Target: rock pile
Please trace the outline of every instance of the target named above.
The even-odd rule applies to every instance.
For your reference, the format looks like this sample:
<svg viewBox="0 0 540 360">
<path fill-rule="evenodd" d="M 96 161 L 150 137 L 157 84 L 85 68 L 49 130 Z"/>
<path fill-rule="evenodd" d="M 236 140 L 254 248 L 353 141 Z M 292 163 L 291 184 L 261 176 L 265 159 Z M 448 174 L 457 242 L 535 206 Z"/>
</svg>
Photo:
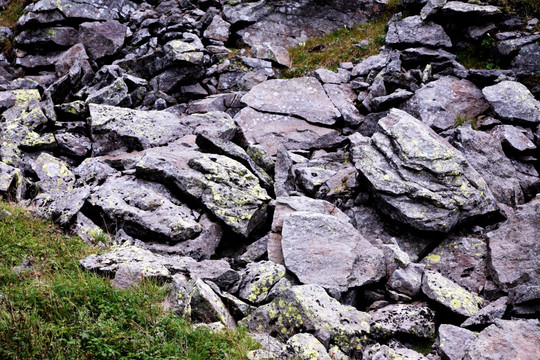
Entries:
<svg viewBox="0 0 540 360">
<path fill-rule="evenodd" d="M 13 37 L 13 53 L 0 56 L 0 196 L 34 205 L 37 215 L 49 218 L 91 243 L 111 237 L 115 245 L 110 251 L 80 260 L 83 267 L 110 276 L 117 287 L 127 287 L 146 276 L 170 283 L 175 312 L 196 322 L 247 327 L 264 347 L 248 355 L 253 359 L 301 357 L 311 359 L 537 359 L 539 343 L 540 203 L 539 149 L 540 143 L 540 91 L 528 82 L 540 68 L 540 36 L 531 20 L 527 24 L 496 7 L 444 0 L 402 1 L 410 16 L 395 15 L 388 25 L 386 44 L 378 55 L 342 65 L 335 73 L 323 68 L 299 79 L 279 79 L 280 70 L 292 64 L 285 48 L 335 28 L 364 21 L 385 8 L 385 1 L 277 1 L 157 0 L 146 2 L 126 0 L 43 0 L 28 5 L 15 30 L 0 28 L 0 36 Z M 506 70 L 468 70 L 456 60 L 456 51 L 485 41 Z M 250 50 L 231 52 L 231 45 L 250 46 Z M 417 352 L 434 344 L 426 356 Z"/>
</svg>

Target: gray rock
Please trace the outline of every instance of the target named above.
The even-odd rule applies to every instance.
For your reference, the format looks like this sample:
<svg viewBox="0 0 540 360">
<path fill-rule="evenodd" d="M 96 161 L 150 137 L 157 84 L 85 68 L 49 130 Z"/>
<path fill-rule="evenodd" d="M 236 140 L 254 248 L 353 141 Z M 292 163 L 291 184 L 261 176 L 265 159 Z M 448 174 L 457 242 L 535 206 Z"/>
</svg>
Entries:
<svg viewBox="0 0 540 360">
<path fill-rule="evenodd" d="M 495 324 L 490 326 L 481 332 L 475 342 L 468 347 L 463 360 L 509 360 L 513 359 L 530 360 L 536 360 L 538 353 L 538 345 L 540 342 L 540 324 L 538 320 L 516 320 L 512 321 L 506 320 L 498 320 Z"/>
<path fill-rule="evenodd" d="M 530 35 L 528 36 L 519 37 L 500 41 L 497 44 L 497 49 L 499 53 L 505 56 L 509 56 L 519 51 L 526 45 L 534 43 L 540 39 L 540 35 Z"/>
<path fill-rule="evenodd" d="M 240 22 L 254 23 L 262 17 L 267 14 L 273 10 L 273 6 L 269 5 L 265 0 L 259 0 L 261 1 L 248 2 L 228 3 L 224 5 L 223 9 L 223 13 L 224 19 L 233 24 Z"/>
<path fill-rule="evenodd" d="M 329 343 L 338 345 L 341 350 L 345 352 L 361 349 L 368 333 L 370 317 L 367 313 L 361 312 L 350 306 L 342 305 L 336 300 L 327 295 L 323 288 L 315 285 L 293 286 L 284 292 L 270 303 L 260 307 L 239 323 L 254 331 L 264 331 L 287 339 L 300 331 L 312 333 L 320 341 L 325 345 Z"/>
<path fill-rule="evenodd" d="M 346 124 L 352 126 L 357 126 L 364 120 L 364 116 L 360 114 L 354 103 L 356 99 L 356 95 L 350 84 L 334 84 L 328 83 L 324 85 L 324 90 L 334 105 L 341 114 Z"/>
<path fill-rule="evenodd" d="M 518 206 L 515 215 L 511 217 L 496 230 L 488 234 L 488 241 L 490 260 L 489 264 L 495 281 L 504 291 L 514 287 L 525 283 L 538 277 L 540 268 L 539 260 L 540 246 L 540 232 L 538 228 L 540 225 L 540 197 L 538 197 L 525 205 Z"/>
<path fill-rule="evenodd" d="M 458 17 L 468 17 L 478 19 L 492 18 L 502 14 L 502 11 L 498 7 L 490 5 L 482 5 L 474 4 L 458 1 L 448 1 L 442 8 L 440 12 L 441 16 Z"/>
<path fill-rule="evenodd" d="M 540 280 L 537 278 L 518 286 L 510 290 L 508 301 L 512 306 L 512 313 L 519 315 L 532 316 L 540 314 Z M 503 310 L 501 305 L 497 314 Z"/>
<path fill-rule="evenodd" d="M 373 98 L 369 104 L 369 108 L 375 111 L 380 111 L 387 110 L 390 108 L 398 106 L 403 102 L 407 100 L 413 96 L 413 93 L 409 91 L 401 89 L 397 89 L 397 90 L 390 94 Z"/>
<path fill-rule="evenodd" d="M 386 44 L 394 47 L 398 47 L 402 48 L 414 46 L 447 47 L 448 48 L 452 46 L 451 40 L 440 25 L 430 22 L 423 22 L 420 16 L 411 16 L 399 21 L 390 23 L 387 35 L 386 36 Z"/>
<path fill-rule="evenodd" d="M 508 297 L 502 297 L 497 300 L 487 305 L 480 310 L 461 324 L 461 327 L 474 327 L 494 324 L 497 319 L 501 319 L 504 315 L 507 309 L 507 305 Z M 462 347 L 464 349 L 466 348 Z"/>
<path fill-rule="evenodd" d="M 331 360 L 331 359 L 324 345 L 312 335 L 308 333 L 300 333 L 292 336 L 286 343 L 292 348 L 292 352 L 298 357 L 302 359 L 309 360 Z"/>
<path fill-rule="evenodd" d="M 115 222 L 117 227 L 125 230 L 127 234 L 142 239 L 151 239 L 166 242 L 177 242 L 193 238 L 202 231 L 193 213 L 188 207 L 174 200 L 166 188 L 162 185 L 141 180 L 130 177 L 111 177 L 106 180 L 104 184 L 94 189 L 89 200 L 90 204 L 100 208 L 110 221 Z"/>
<path fill-rule="evenodd" d="M 196 150 L 193 146 L 194 139 L 188 136 L 164 147 L 149 149 L 144 152 L 143 156 L 136 166 L 138 175 L 170 184 L 181 192 L 201 202 L 205 207 L 234 231 L 246 237 L 259 225 L 263 222 L 266 216 L 267 203 L 270 199 L 265 190 L 259 186 L 259 181 L 248 169 L 238 162 L 223 155 L 209 154 L 204 154 Z"/>
<path fill-rule="evenodd" d="M 279 147 L 283 145 L 286 149 L 295 150 L 308 150 L 335 146 L 346 140 L 336 130 L 311 124 L 307 121 L 290 116 L 271 113 L 267 113 L 255 110 L 250 107 L 246 107 L 239 112 L 234 118 L 241 129 L 242 133 L 246 140 L 245 144 L 260 145 L 271 157 L 275 156 Z M 331 106 L 335 109 L 333 103 Z"/>
<path fill-rule="evenodd" d="M 94 60 L 99 60 L 107 56 L 111 56 L 117 53 L 124 44 L 128 28 L 124 25 L 115 20 L 111 20 L 103 22 L 94 22 L 82 23 L 79 27 L 79 42 L 84 45 L 90 58 Z"/>
<path fill-rule="evenodd" d="M 473 332 L 453 325 L 445 324 L 441 324 L 438 331 L 439 331 L 437 340 L 434 346 L 441 357 L 442 360 L 461 360 L 465 354 L 467 347 L 475 341 L 478 335 Z"/>
<path fill-rule="evenodd" d="M 381 210 L 397 220 L 421 230 L 430 230 L 447 232 L 459 222 L 471 217 L 490 213 L 497 210 L 495 201 L 484 181 L 465 159 L 462 154 L 455 149 L 426 125 L 401 110 L 394 109 L 384 118 L 379 120 L 377 133 L 370 139 L 357 134 L 349 137 L 353 143 L 352 155 L 356 168 L 368 181 L 373 188 L 381 206 Z"/>
<path fill-rule="evenodd" d="M 239 259 L 246 262 L 255 262 L 262 259 L 267 253 L 267 250 L 269 235 L 265 235 L 251 244 L 247 247 L 245 252 L 243 253 Z"/>
<path fill-rule="evenodd" d="M 347 83 L 350 79 L 350 75 L 348 71 L 343 71 L 343 69 L 338 69 L 337 73 L 327 69 L 323 68 L 319 68 L 312 73 L 321 83 L 326 84 L 338 84 Z"/>
<path fill-rule="evenodd" d="M 516 152 L 521 153 L 526 152 L 530 152 L 536 148 L 535 144 L 526 136 L 526 131 L 517 127 L 510 125 L 499 125 L 494 127 L 491 133 L 494 137 L 498 139 L 502 143 L 503 147 L 511 152 Z"/>
<path fill-rule="evenodd" d="M 470 81 L 449 76 L 445 76 L 433 82 L 427 84 L 416 92 L 413 97 L 404 104 L 401 108 L 438 131 L 444 130 L 448 129 L 456 124 L 458 118 L 474 118 L 489 109 L 489 105 L 484 98 L 481 91 Z"/>
<path fill-rule="evenodd" d="M 77 235 L 82 240 L 89 244 L 96 244 L 99 239 L 107 238 L 108 236 L 102 229 L 91 220 L 87 217 L 81 212 L 76 215 L 72 230 L 73 234 Z"/>
<path fill-rule="evenodd" d="M 456 55 L 442 49 L 433 49 L 422 47 L 415 47 L 413 48 L 408 48 L 401 51 L 401 59 L 405 68 L 412 68 L 420 65 L 424 67 L 429 64 L 436 66 L 438 68 L 443 68 L 451 66 L 456 61 Z"/>
<path fill-rule="evenodd" d="M 435 270 L 470 291 L 480 293 L 483 289 L 487 276 L 487 245 L 485 241 L 481 239 L 473 237 L 461 237 L 459 238 L 450 238 L 445 240 L 439 245 L 428 255 L 422 259 L 421 263 L 425 264 L 427 269 L 431 270 Z"/>
<path fill-rule="evenodd" d="M 254 109 L 259 111 L 290 116 L 296 116 L 304 119 L 311 123 L 327 125 L 333 125 L 336 121 L 340 114 L 326 94 L 323 87 L 315 78 L 309 77 L 303 77 L 286 80 L 270 80 L 256 86 L 242 98 L 242 102 Z"/>
<path fill-rule="evenodd" d="M 437 14 L 448 1 L 449 0 L 428 0 L 423 8 L 421 9 L 420 16 L 422 20 L 427 20 Z"/>
<path fill-rule="evenodd" d="M 406 295 L 414 297 L 419 294 L 421 287 L 422 277 L 425 266 L 422 264 L 418 264 L 412 263 L 403 268 L 396 269 L 389 278 L 387 283 L 387 287 L 393 290 Z"/>
<path fill-rule="evenodd" d="M 528 73 L 537 73 L 540 69 L 540 43 L 532 43 L 524 46 L 520 48 L 518 54 L 512 61 L 512 67 L 520 71 Z"/>
<path fill-rule="evenodd" d="M 381 54 L 373 55 L 365 59 L 360 62 L 353 68 L 352 73 L 352 77 L 359 76 L 363 76 L 367 75 L 372 71 L 378 71 L 382 69 L 387 65 L 390 60 L 389 58 L 389 54 L 384 52 L 379 53 Z"/>
<path fill-rule="evenodd" d="M 51 27 L 49 28 L 37 29 L 24 31 L 15 37 L 14 42 L 17 46 L 23 48 L 47 50 L 70 47 L 76 43 L 78 33 L 76 29 L 69 27 Z"/>
<path fill-rule="evenodd" d="M 523 203 L 524 197 L 517 172 L 513 164 L 505 155 L 500 142 L 487 132 L 473 130 L 470 126 L 459 126 L 459 127 L 444 134 L 451 144 L 457 149 L 462 152 L 467 160 L 478 172 L 485 180 L 493 195 L 498 202 L 514 207 L 519 204 Z"/>
<path fill-rule="evenodd" d="M 457 314 L 469 317 L 478 312 L 483 302 L 483 299 L 476 295 L 468 291 L 454 282 L 435 271 L 425 270 L 422 282 L 422 290 L 427 297 L 443 305 L 451 311 Z"/>
<path fill-rule="evenodd" d="M 279 264 L 274 263 L 270 261 L 265 261 L 261 262 L 248 264 L 243 274 L 242 279 L 239 285 L 239 297 L 252 303 L 259 304 L 265 302 L 269 292 L 272 288 L 285 274 L 285 267 Z"/>
<path fill-rule="evenodd" d="M 369 360 L 381 360 L 392 359 L 415 360 L 426 360 L 426 357 L 413 350 L 407 348 L 401 347 L 396 347 L 392 348 L 386 345 L 375 344 L 364 351 L 362 359 Z"/>
<path fill-rule="evenodd" d="M 295 274 L 302 284 L 316 284 L 326 288 L 344 291 L 351 287 L 361 286 L 381 280 L 385 273 L 385 264 L 382 252 L 374 247 L 357 232 L 351 224 L 334 216 L 310 212 L 297 212 L 283 217 L 282 238 L 281 242 L 285 264 L 288 270 Z"/>
<path fill-rule="evenodd" d="M 14 201 L 16 202 L 21 201 L 24 194 L 24 188 L 25 190 L 23 179 L 24 179 L 21 170 L 0 162 L 0 195 L 9 201 Z"/>
<path fill-rule="evenodd" d="M 37 183 L 42 192 L 52 195 L 62 195 L 67 191 L 73 189 L 75 177 L 71 170 L 69 170 L 67 163 L 46 153 L 42 153 L 35 161 L 32 167 L 39 179 Z"/>
<path fill-rule="evenodd" d="M 90 153 L 91 149 L 91 141 L 87 137 L 66 132 L 66 133 L 55 134 L 54 136 L 56 141 L 58 145 L 59 150 L 64 154 L 69 156 L 78 157 L 83 157 Z"/>
<path fill-rule="evenodd" d="M 220 15 L 215 15 L 212 20 L 210 24 L 204 32 L 204 37 L 224 42 L 228 41 L 230 34 L 230 24 L 222 19 Z"/>
<path fill-rule="evenodd" d="M 204 48 L 200 41 L 194 41 L 190 42 L 179 40 L 173 40 L 164 45 L 165 59 L 167 64 L 172 65 L 172 64 L 183 65 L 185 66 L 185 63 L 189 63 L 195 65 L 203 65 L 205 62 L 205 56 L 203 52 Z"/>
<path fill-rule="evenodd" d="M 113 83 L 98 90 L 90 94 L 86 101 L 87 103 L 100 104 L 114 106 L 118 106 L 124 103 L 128 97 L 128 93 L 129 91 L 128 87 L 122 78 L 117 78 Z"/>
<path fill-rule="evenodd" d="M 495 85 L 484 88 L 482 91 L 486 99 L 491 105 L 498 116 L 503 119 L 513 122 L 521 122 L 526 124 L 533 125 L 540 123 L 540 102 L 536 100 L 529 90 L 523 84 L 513 81 L 503 81 Z M 521 106 L 514 106 L 519 103 Z"/>
<path fill-rule="evenodd" d="M 433 339 L 436 333 L 435 322 L 434 323 L 435 314 L 425 303 L 414 303 L 412 304 L 394 304 L 388 305 L 380 309 L 370 312 L 371 319 L 371 335 L 377 339 L 383 339 L 399 337 L 399 336 L 412 337 L 423 339 Z"/>
<path fill-rule="evenodd" d="M 292 63 L 289 53 L 286 48 L 265 42 L 261 44 L 253 44 L 250 51 L 252 55 L 256 58 L 271 61 L 279 65 L 286 67 L 291 67 Z"/>
<path fill-rule="evenodd" d="M 80 43 L 73 46 L 58 56 L 55 61 L 55 70 L 58 75 L 63 75 L 68 74 L 71 68 L 75 66 L 80 66 L 84 72 L 93 73 L 91 66 L 89 62 L 89 58 L 87 54 L 83 44 Z"/>
</svg>

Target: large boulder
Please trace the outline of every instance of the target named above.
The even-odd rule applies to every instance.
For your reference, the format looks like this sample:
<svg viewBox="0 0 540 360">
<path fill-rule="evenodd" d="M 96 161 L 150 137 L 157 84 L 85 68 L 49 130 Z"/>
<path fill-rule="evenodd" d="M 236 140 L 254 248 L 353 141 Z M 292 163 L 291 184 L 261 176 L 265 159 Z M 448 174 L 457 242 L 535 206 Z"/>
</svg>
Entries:
<svg viewBox="0 0 540 360">
<path fill-rule="evenodd" d="M 496 230 L 488 234 L 489 258 L 490 260 L 489 265 L 492 271 L 494 279 L 502 289 L 506 290 L 525 283 L 540 276 L 540 197 L 536 198 L 527 204 L 519 206 L 515 214 L 511 217 Z"/>
<path fill-rule="evenodd" d="M 356 134 L 350 137 L 353 144 L 352 151 L 353 161 L 357 169 L 373 188 L 375 196 L 381 206 L 381 210 L 393 218 L 417 229 L 447 232 L 460 222 L 472 217 L 488 214 L 497 210 L 496 202 L 485 182 L 466 160 L 463 155 L 426 125 L 401 110 L 392 109 L 389 114 L 378 122 L 378 132 L 369 138 Z"/>
<path fill-rule="evenodd" d="M 116 54 L 124 44 L 128 28 L 114 19 L 109 21 L 101 22 L 90 22 L 81 24 L 79 28 L 79 42 L 84 45 L 90 58 L 94 60 L 98 60 L 104 57 Z"/>
<path fill-rule="evenodd" d="M 512 81 L 503 81 L 495 85 L 486 87 L 482 91 L 485 97 L 492 107 L 495 112 L 501 119 L 513 122 L 522 123 L 534 126 L 540 122 L 540 102 L 536 100 L 526 86 L 518 82 Z"/>
</svg>

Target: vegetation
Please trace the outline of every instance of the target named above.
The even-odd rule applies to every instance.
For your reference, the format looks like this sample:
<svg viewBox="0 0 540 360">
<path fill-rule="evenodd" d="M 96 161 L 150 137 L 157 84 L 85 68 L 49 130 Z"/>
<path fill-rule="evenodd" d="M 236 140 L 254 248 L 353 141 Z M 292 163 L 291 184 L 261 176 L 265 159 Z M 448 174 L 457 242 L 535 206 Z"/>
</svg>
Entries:
<svg viewBox="0 0 540 360">
<path fill-rule="evenodd" d="M 10 0 L 6 6 L 5 9 L 1 9 L 0 14 L 0 26 L 6 26 L 11 28 L 15 27 L 17 21 L 21 16 L 26 5 L 28 5 L 32 0 Z"/>
<path fill-rule="evenodd" d="M 184 320 L 165 310 L 162 304 L 168 294 L 166 288 L 148 280 L 127 290 L 114 289 L 107 279 L 81 269 L 77 260 L 97 251 L 77 238 L 64 235 L 49 223 L 35 220 L 22 209 L 0 202 L 0 359 L 224 359 L 245 359 L 248 351 L 256 348 L 257 344 L 242 331 L 213 332 L 203 328 L 194 328 Z M 5 215 L 6 210 L 13 215 Z"/>
<path fill-rule="evenodd" d="M 507 12 L 512 12 L 517 13 L 524 16 L 536 16 L 540 15 L 540 2 L 537 0 L 491 0 L 490 2 L 495 5 L 500 6 Z"/>
<path fill-rule="evenodd" d="M 281 77 L 286 78 L 290 78 L 302 76 L 320 67 L 324 67 L 335 71 L 342 62 L 357 60 L 379 53 L 379 49 L 385 42 L 386 24 L 396 11 L 399 5 L 399 0 L 391 0 L 387 6 L 387 10 L 375 19 L 369 23 L 357 25 L 351 28 L 344 27 L 324 36 L 307 40 L 307 41 L 289 50 L 292 62 L 292 67 L 282 72 Z M 359 43 L 366 39 L 368 42 L 367 46 L 361 46 Z"/>
</svg>

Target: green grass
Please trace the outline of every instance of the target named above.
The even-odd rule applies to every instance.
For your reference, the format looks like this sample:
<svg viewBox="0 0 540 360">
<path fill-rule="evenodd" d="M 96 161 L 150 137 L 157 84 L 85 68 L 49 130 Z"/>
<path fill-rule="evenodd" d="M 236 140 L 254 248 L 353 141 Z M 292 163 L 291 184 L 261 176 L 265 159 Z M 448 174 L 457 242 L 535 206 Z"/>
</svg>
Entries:
<svg viewBox="0 0 540 360">
<path fill-rule="evenodd" d="M 97 251 L 77 238 L 64 235 L 49 223 L 32 219 L 25 210 L 0 202 L 0 214 L 4 208 L 13 216 L 0 216 L 0 359 L 219 359 L 245 359 L 248 351 L 257 348 L 257 344 L 242 331 L 213 332 L 201 328 L 195 329 L 183 319 L 164 309 L 162 304 L 167 296 L 166 288 L 148 280 L 127 290 L 119 290 L 112 287 L 109 280 L 84 270 L 79 265 L 77 260 Z M 32 265 L 27 268 L 16 268 L 25 260 Z"/>
<path fill-rule="evenodd" d="M 351 28 L 345 27 L 341 28 L 321 37 L 310 39 L 303 43 L 289 50 L 292 62 L 292 67 L 283 71 L 280 77 L 289 78 L 303 76 L 312 71 L 322 67 L 335 71 L 342 62 L 358 60 L 379 53 L 379 49 L 385 42 L 385 38 L 386 24 L 392 16 L 397 10 L 399 5 L 399 0 L 394 0 L 389 3 L 387 10 L 375 19 L 369 23 L 357 25 Z M 369 40 L 369 45 L 363 48 L 354 46 L 363 40 Z"/>
<path fill-rule="evenodd" d="M 490 0 L 489 2 L 494 5 L 500 6 L 507 12 L 516 13 L 523 16 L 536 16 L 540 15 L 540 2 L 537 0 Z"/>
<path fill-rule="evenodd" d="M 10 0 L 5 8 L 6 9 L 0 9 L 0 26 L 6 26 L 12 28 L 15 26 L 17 21 L 22 14 L 25 7 L 27 5 L 32 1 L 30 0 Z"/>
</svg>

